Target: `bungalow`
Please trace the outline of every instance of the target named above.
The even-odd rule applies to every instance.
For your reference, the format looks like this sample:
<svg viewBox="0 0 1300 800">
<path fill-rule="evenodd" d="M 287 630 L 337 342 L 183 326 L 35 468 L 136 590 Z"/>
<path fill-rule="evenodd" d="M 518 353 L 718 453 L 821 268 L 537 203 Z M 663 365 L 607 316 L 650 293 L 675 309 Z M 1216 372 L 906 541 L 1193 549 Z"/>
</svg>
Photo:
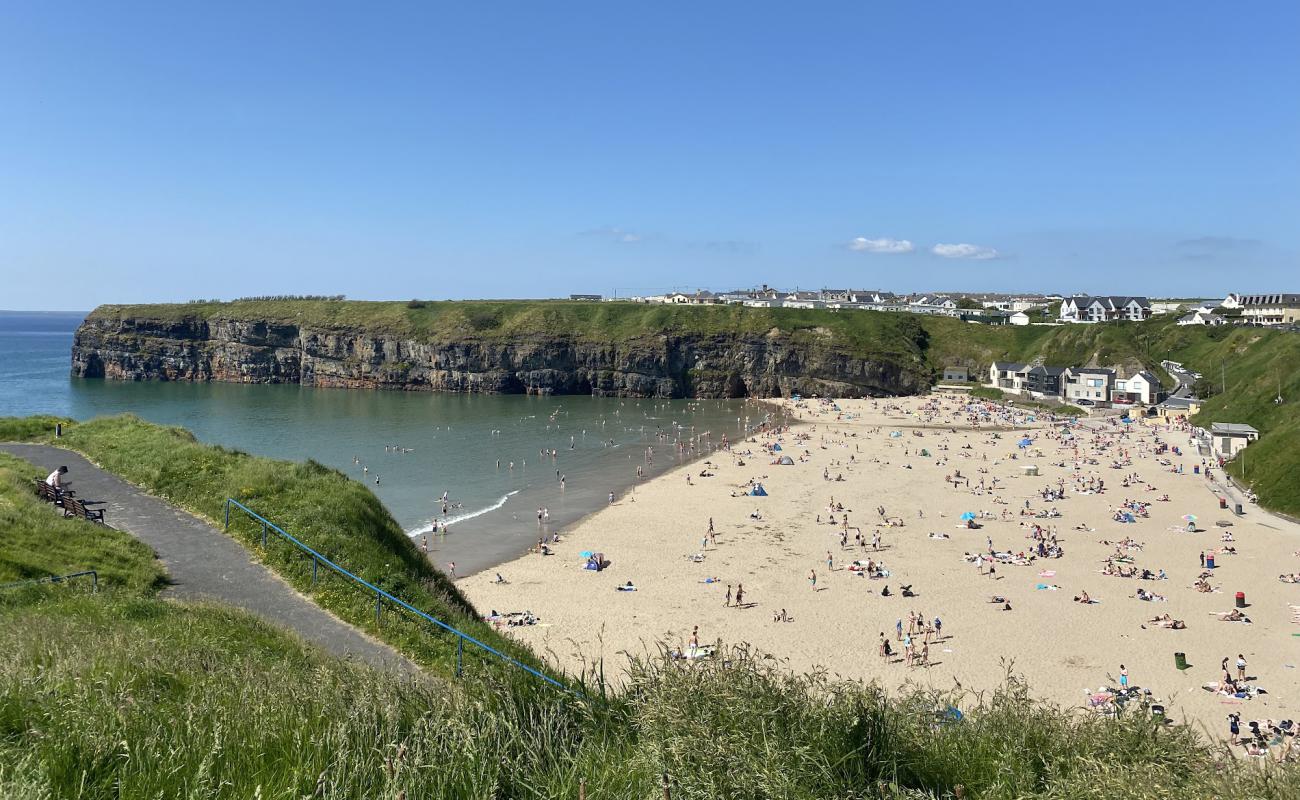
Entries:
<svg viewBox="0 0 1300 800">
<path fill-rule="evenodd" d="M 1226 318 L 1221 315 L 1201 310 L 1196 311 L 1179 318 L 1176 324 L 1180 326 L 1195 325 L 1216 326 L 1226 324 Z"/>
<path fill-rule="evenodd" d="M 1200 411 L 1201 402 L 1198 398 L 1184 397 L 1169 397 L 1155 408 L 1156 413 L 1160 418 L 1168 420 L 1185 419 L 1194 415 Z"/>
<path fill-rule="evenodd" d="M 1149 318 L 1152 314 L 1150 301 L 1145 297 L 1102 296 L 1102 297 L 1077 296 L 1065 298 L 1062 302 L 1058 316 L 1061 322 L 1091 323 L 1126 320 L 1131 321 L 1141 321 Z"/>
<path fill-rule="evenodd" d="M 966 367 L 956 366 L 946 366 L 943 370 L 943 379 L 945 382 L 952 381 L 959 381 L 964 382 L 970 379 L 969 371 Z"/>
<path fill-rule="evenodd" d="M 1009 316 L 1009 324 L 1019 326 L 1026 326 L 1030 324 L 1030 317 L 1023 311 L 1017 311 Z"/>
<path fill-rule="evenodd" d="M 1250 442 L 1255 441 L 1259 438 L 1259 431 L 1250 425 L 1231 423 L 1213 423 L 1210 430 L 1211 444 L 1216 454 L 1224 458 L 1232 458 L 1239 452 L 1247 447 Z"/>
<path fill-rule="evenodd" d="M 1115 376 L 1114 370 L 1098 368 L 1083 367 L 1079 368 L 1070 368 L 1065 376 L 1063 394 L 1066 402 L 1075 404 L 1096 405 L 1104 405 L 1110 398 Z"/>
</svg>

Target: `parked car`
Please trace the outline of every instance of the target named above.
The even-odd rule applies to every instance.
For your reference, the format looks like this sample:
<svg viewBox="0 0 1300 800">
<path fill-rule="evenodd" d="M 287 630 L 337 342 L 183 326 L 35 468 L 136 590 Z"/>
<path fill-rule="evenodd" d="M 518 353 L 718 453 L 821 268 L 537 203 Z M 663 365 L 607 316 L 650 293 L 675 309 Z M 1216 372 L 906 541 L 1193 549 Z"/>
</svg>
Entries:
<svg viewBox="0 0 1300 800">
<path fill-rule="evenodd" d="M 1081 406 L 1091 406 L 1095 405 L 1094 401 L 1087 399 L 1077 399 L 1077 404 Z"/>
</svg>

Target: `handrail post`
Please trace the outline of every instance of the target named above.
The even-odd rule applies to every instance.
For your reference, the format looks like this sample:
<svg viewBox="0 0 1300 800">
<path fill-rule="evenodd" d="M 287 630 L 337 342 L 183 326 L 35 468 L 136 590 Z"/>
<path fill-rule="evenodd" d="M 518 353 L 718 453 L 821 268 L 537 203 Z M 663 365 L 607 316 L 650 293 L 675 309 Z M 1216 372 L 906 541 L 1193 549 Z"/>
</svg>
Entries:
<svg viewBox="0 0 1300 800">
<path fill-rule="evenodd" d="M 97 582 L 98 584 L 97 572 L 91 569 L 90 574 L 92 578 L 92 593 L 97 593 Z"/>
<path fill-rule="evenodd" d="M 457 661 L 455 674 L 457 678 L 461 677 L 463 668 L 463 652 L 464 638 L 459 636 L 457 638 Z"/>
<path fill-rule="evenodd" d="M 380 622 L 380 615 L 382 604 L 382 595 L 376 593 L 376 599 L 375 620 L 377 627 Z"/>
<path fill-rule="evenodd" d="M 313 587 L 317 580 L 318 560 L 313 553 L 312 560 L 312 577 L 311 581 Z"/>
<path fill-rule="evenodd" d="M 224 530 L 228 531 L 230 522 L 230 510 L 231 500 L 228 498 L 224 504 L 225 517 L 224 526 Z"/>
<path fill-rule="evenodd" d="M 267 527 L 263 522 L 261 529 L 262 547 L 265 548 L 267 543 Z"/>
</svg>

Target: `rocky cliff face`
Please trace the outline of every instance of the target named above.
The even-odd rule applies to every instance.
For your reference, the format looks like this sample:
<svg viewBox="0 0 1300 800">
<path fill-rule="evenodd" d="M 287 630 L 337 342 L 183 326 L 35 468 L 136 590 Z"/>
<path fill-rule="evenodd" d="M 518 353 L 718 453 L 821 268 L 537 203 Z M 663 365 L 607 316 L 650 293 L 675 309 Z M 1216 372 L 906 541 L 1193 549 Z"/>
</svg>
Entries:
<svg viewBox="0 0 1300 800">
<path fill-rule="evenodd" d="M 852 353 L 827 332 L 801 331 L 797 335 L 774 329 L 765 335 L 683 335 L 649 334 L 623 341 L 591 342 L 556 333 L 552 336 L 521 338 L 477 338 L 471 335 L 447 341 L 425 341 L 358 330 L 318 329 L 286 323 L 212 319 L 158 320 L 139 318 L 99 318 L 92 315 L 75 334 L 72 358 L 72 375 L 120 380 L 172 380 L 259 383 L 296 383 L 309 386 L 501 393 L 595 394 L 640 397 L 703 397 L 784 396 L 796 393 L 840 396 L 913 394 L 929 386 L 928 371 L 918 358 Z"/>
</svg>

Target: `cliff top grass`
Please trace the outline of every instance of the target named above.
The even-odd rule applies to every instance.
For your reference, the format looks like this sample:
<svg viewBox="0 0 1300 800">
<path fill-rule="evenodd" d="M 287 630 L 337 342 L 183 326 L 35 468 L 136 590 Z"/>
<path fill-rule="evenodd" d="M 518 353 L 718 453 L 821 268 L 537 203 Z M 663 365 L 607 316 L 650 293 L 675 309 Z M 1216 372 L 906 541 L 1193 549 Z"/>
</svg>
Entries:
<svg viewBox="0 0 1300 800">
<path fill-rule="evenodd" d="M 663 335 L 764 335 L 774 330 L 795 335 L 829 335 L 836 344 L 891 353 L 915 352 L 915 316 L 872 312 L 837 312 L 819 309 L 753 308 L 738 306 L 697 306 L 553 300 L 444 301 L 251 300 L 227 302 L 100 306 L 87 317 L 89 322 L 132 319 L 176 323 L 225 320 L 303 325 L 328 330 L 353 330 L 433 341 L 469 338 L 570 337 L 601 342 L 626 342 Z"/>
</svg>

